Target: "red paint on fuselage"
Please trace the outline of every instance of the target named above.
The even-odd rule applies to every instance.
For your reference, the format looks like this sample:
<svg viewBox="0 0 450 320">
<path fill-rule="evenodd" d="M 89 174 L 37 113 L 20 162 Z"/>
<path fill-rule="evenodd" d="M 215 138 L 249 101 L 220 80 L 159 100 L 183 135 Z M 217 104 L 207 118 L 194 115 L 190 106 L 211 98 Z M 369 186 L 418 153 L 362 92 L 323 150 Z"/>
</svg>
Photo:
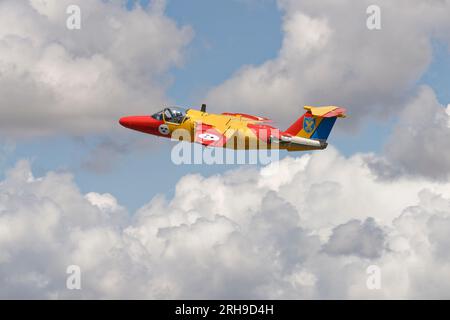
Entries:
<svg viewBox="0 0 450 320">
<path fill-rule="evenodd" d="M 276 138 L 279 139 L 280 137 L 280 130 L 276 128 L 269 125 L 263 124 L 248 124 L 247 127 L 251 129 L 258 138 L 258 139 L 267 143 L 271 142 L 271 136 Z"/>
</svg>

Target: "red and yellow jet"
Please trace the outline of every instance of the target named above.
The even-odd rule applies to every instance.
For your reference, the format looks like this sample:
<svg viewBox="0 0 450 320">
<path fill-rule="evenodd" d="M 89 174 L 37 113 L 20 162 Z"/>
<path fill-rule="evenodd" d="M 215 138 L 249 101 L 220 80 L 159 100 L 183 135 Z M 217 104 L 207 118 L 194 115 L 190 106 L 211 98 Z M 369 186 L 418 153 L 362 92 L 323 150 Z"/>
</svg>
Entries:
<svg viewBox="0 0 450 320">
<path fill-rule="evenodd" d="M 346 109 L 334 106 L 319 107 L 305 106 L 306 112 L 299 118 L 286 130 L 282 131 L 268 124 L 271 120 L 266 118 L 240 113 L 230 113 L 214 114 L 206 112 L 206 106 L 202 105 L 201 110 L 189 109 L 184 109 L 176 107 L 169 107 L 152 115 L 140 116 L 129 116 L 121 118 L 119 122 L 124 127 L 150 134 L 163 137 L 173 138 L 177 140 L 187 140 L 211 147 L 220 147 L 238 149 L 268 149 L 272 148 L 285 149 L 289 151 L 298 151 L 324 149 L 327 145 L 327 139 L 337 118 L 345 116 Z"/>
</svg>

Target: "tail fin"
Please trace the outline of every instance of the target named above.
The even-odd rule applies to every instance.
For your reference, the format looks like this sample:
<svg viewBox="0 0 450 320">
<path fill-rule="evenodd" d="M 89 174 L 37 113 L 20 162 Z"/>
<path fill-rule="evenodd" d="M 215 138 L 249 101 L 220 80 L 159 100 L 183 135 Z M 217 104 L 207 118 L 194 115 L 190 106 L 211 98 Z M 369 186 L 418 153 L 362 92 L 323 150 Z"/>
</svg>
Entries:
<svg viewBox="0 0 450 320">
<path fill-rule="evenodd" d="M 344 108 L 333 106 L 317 107 L 309 106 L 305 106 L 306 113 L 304 114 L 291 125 L 285 132 L 291 135 L 310 139 L 314 139 L 322 141 L 326 141 L 332 129 L 337 117 L 345 117 L 346 110 Z"/>
</svg>

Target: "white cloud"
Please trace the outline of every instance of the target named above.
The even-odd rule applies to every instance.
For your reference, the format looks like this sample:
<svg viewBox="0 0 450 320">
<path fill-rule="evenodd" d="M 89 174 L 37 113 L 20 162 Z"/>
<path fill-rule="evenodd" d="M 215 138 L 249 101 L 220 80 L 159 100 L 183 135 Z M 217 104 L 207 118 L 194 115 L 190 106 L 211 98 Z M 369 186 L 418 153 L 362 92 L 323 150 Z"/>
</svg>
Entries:
<svg viewBox="0 0 450 320">
<path fill-rule="evenodd" d="M 340 225 L 334 228 L 331 236 L 324 248 L 327 253 L 340 255 L 344 255 L 348 254 L 353 255 L 358 255 L 362 257 L 372 258 L 376 258 L 380 256 L 383 249 L 384 235 L 382 229 L 378 227 L 373 218 L 368 218 L 362 223 L 357 220 L 351 220 L 345 224 Z"/>
<path fill-rule="evenodd" d="M 245 168 L 206 178 L 199 175 L 188 175 L 179 180 L 172 200 L 159 195 L 131 216 L 112 195 L 93 192 L 82 194 L 69 174 L 50 172 L 41 177 L 33 176 L 28 161 L 19 161 L 0 183 L 0 297 L 17 298 L 429 298 L 450 298 L 448 245 L 450 228 L 450 184 L 445 178 L 438 182 L 435 178 L 450 171 L 447 165 L 448 110 L 438 104 L 431 89 L 425 87 L 406 105 L 384 155 L 361 154 L 345 157 L 331 146 L 325 151 L 287 159 L 261 169 Z M 58 132 L 91 132 L 104 130 L 126 108 L 127 113 L 138 112 L 150 102 L 164 101 L 164 85 L 160 84 L 168 68 L 182 61 L 181 49 L 188 43 L 192 33 L 189 28 L 179 28 L 163 14 L 164 2 L 156 2 L 149 11 L 137 9 L 128 13 L 117 3 L 80 2 L 84 18 L 81 32 L 69 32 L 65 27 L 65 1 L 4 1 L 0 2 L 0 95 L 5 98 L 0 103 L 1 129 L 9 134 L 25 130 L 27 134 Z M 209 97 L 216 108 L 238 105 L 270 114 L 272 110 L 291 116 L 301 104 L 341 104 L 351 109 L 352 118 L 358 120 L 366 113 L 382 114 L 405 97 L 430 60 L 430 34 L 441 37 L 448 26 L 444 10 L 448 2 L 427 2 L 418 7 L 407 3 L 381 2 L 383 30 L 372 33 L 365 29 L 365 4 L 345 1 L 339 6 L 333 1 L 279 1 L 280 6 L 285 13 L 283 27 L 285 37 L 278 57 L 260 66 L 246 66 L 231 79 L 212 91 Z M 78 264 L 82 271 L 82 291 L 66 290 L 66 266 Z M 366 288 L 366 267 L 377 264 L 382 270 L 382 289 L 374 292 Z M 109 158 L 121 146 L 105 140 L 92 158 Z M 96 171 L 95 162 L 88 159 L 85 164 Z"/>
<path fill-rule="evenodd" d="M 431 38 L 448 40 L 450 24 L 446 15 L 450 5 L 448 1 L 376 1 L 381 8 L 382 30 L 371 31 L 366 28 L 366 9 L 373 1 L 301 1 L 279 0 L 279 5 L 283 13 L 283 41 L 277 57 L 258 66 L 251 65 L 242 67 L 229 79 L 208 93 L 206 100 L 215 110 L 247 110 L 254 113 L 271 116 L 275 119 L 283 121 L 284 125 L 290 124 L 301 111 L 302 105 L 340 105 L 348 108 L 351 115 L 346 127 L 355 127 L 365 115 L 385 118 L 395 115 L 412 88 L 426 69 L 431 59 Z"/>
<path fill-rule="evenodd" d="M 64 132 L 82 134 L 108 131 L 121 115 L 147 112 L 149 105 L 160 105 L 167 100 L 164 93 L 169 80 L 167 73 L 168 69 L 183 63 L 183 49 L 189 43 L 193 32 L 189 27 L 178 27 L 175 22 L 164 15 L 164 1 L 154 1 L 146 11 L 138 6 L 132 11 L 125 10 L 122 1 L 65 1 L 48 0 L 19 1 L 5 0 L 0 2 L 0 50 L 2 54 L 0 61 L 0 128 L 4 135 L 32 135 Z M 80 5 L 82 21 L 81 30 L 70 30 L 66 28 L 66 9 L 69 4 Z"/>
<path fill-rule="evenodd" d="M 331 147 L 324 152 L 281 160 L 278 166 L 269 166 L 258 170 L 251 168 L 236 170 L 206 178 L 199 175 L 187 175 L 178 182 L 173 200 L 158 196 L 132 216 L 128 216 L 112 195 L 94 193 L 82 195 L 69 174 L 50 172 L 39 178 L 32 176 L 28 162 L 22 161 L 9 171 L 0 186 L 0 296 L 22 298 L 279 298 L 450 298 L 450 282 L 447 277 L 450 261 L 447 251 L 450 213 L 449 183 L 438 183 L 428 179 L 403 176 L 391 181 L 379 179 L 366 163 L 367 154 L 358 154 L 346 159 Z M 82 291 L 66 290 L 66 267 L 73 264 L 80 265 L 82 272 Z M 366 267 L 377 264 L 382 271 L 382 289 L 373 291 L 366 289 Z"/>
<path fill-rule="evenodd" d="M 376 157 L 368 160 L 371 167 L 377 174 L 385 178 L 395 178 L 400 175 L 408 175 L 429 177 L 437 180 L 448 181 L 450 170 L 450 120 L 448 109 L 437 101 L 434 91 L 429 87 L 423 86 L 413 98 L 409 101 L 401 112 L 392 132 L 386 143 L 382 157 Z"/>
</svg>

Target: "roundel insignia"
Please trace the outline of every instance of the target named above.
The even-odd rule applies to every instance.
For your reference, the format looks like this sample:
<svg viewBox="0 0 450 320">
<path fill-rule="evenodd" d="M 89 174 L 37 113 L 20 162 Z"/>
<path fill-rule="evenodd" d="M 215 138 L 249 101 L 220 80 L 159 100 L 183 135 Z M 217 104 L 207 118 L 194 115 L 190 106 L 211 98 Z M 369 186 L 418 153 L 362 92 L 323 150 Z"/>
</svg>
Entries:
<svg viewBox="0 0 450 320">
<path fill-rule="evenodd" d="M 306 133 L 310 133 L 314 131 L 316 122 L 314 117 L 304 117 L 303 124 L 303 128 Z"/>
<path fill-rule="evenodd" d="M 158 128 L 158 130 L 161 134 L 166 135 L 168 135 L 170 131 L 167 125 L 165 124 L 161 124 Z"/>
<path fill-rule="evenodd" d="M 204 134 L 200 134 L 197 136 L 203 140 L 208 141 L 218 141 L 219 139 L 219 137 L 213 134 L 209 133 L 202 133 Z"/>
</svg>

